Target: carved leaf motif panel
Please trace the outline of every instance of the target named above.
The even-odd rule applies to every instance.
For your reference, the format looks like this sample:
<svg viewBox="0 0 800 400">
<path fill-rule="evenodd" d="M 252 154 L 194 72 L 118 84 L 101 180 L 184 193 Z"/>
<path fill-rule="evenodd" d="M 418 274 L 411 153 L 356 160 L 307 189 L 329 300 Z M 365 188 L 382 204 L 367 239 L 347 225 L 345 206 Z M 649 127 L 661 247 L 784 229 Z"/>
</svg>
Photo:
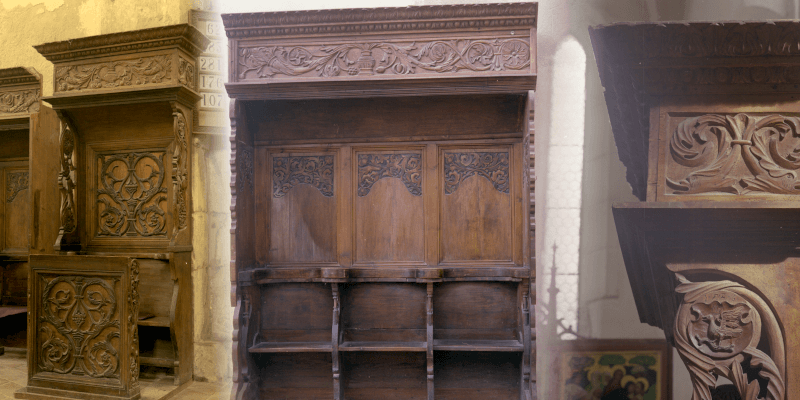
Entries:
<svg viewBox="0 0 800 400">
<path fill-rule="evenodd" d="M 142 85 L 172 82 L 172 60 L 170 55 L 156 55 L 132 59 L 80 65 L 58 66 L 55 71 L 56 92 L 111 88 L 123 86 L 138 86 Z"/>
<path fill-rule="evenodd" d="M 460 184 L 466 179 L 475 176 L 480 176 L 490 181 L 499 192 L 508 194 L 510 190 L 509 183 L 509 152 L 465 152 L 461 153 L 451 152 L 444 153 L 444 190 L 445 194 L 451 194 L 458 190 Z"/>
<path fill-rule="evenodd" d="M 763 116 L 743 114 L 730 115 L 718 114 L 707 114 L 685 119 L 679 123 L 669 138 L 665 177 L 667 194 L 725 194 L 744 195 L 756 193 L 779 194 L 800 194 L 800 182 L 797 177 L 800 166 L 800 118 L 775 114 Z"/>
<path fill-rule="evenodd" d="M 282 197 L 292 188 L 298 185 L 303 184 L 310 185 L 318 189 L 323 196 L 328 197 L 333 197 L 334 180 L 333 182 L 334 168 L 333 155 L 327 155 L 325 156 L 312 156 L 278 157 L 273 157 L 273 197 L 278 198 Z"/>
<path fill-rule="evenodd" d="M 361 197 L 368 195 L 373 185 L 380 179 L 390 177 L 400 179 L 411 194 L 415 196 L 422 196 L 422 171 L 421 154 L 406 153 L 404 154 L 358 154 L 358 185 L 357 194 Z"/>
<path fill-rule="evenodd" d="M 314 46 L 265 46 L 240 48 L 238 56 L 238 78 L 243 79 L 254 79 L 288 77 L 318 77 L 386 75 L 402 75 L 426 73 L 456 73 L 460 71 L 483 72 L 503 72 L 524 71 L 530 66 L 531 52 L 528 39 L 508 38 L 481 38 L 483 39 L 433 40 L 404 43 L 378 42 L 348 43 Z"/>
<path fill-rule="evenodd" d="M 172 157 L 172 167 L 173 173 L 172 180 L 176 223 L 174 228 L 176 232 L 188 226 L 188 196 L 187 192 L 189 183 L 188 174 L 188 163 L 187 122 L 184 114 L 180 111 L 176 111 L 174 115 L 175 133 L 175 139 Z"/>
<path fill-rule="evenodd" d="M 98 225 L 97 236 L 104 237 L 121 237 L 125 236 L 154 237 L 166 237 L 166 225 L 167 189 L 165 185 L 165 175 L 164 158 L 167 151 L 144 151 L 124 153 L 104 154 L 97 155 L 98 186 L 96 201 Z"/>
<path fill-rule="evenodd" d="M 28 189 L 29 185 L 29 172 L 25 171 L 6 172 L 6 202 L 10 203 L 14 201 L 18 194 L 22 191 Z"/>
<path fill-rule="evenodd" d="M 5 91 L 0 93 L 0 115 L 5 114 L 30 113 L 39 112 L 41 93 L 40 89 L 27 89 L 29 90 Z"/>
<path fill-rule="evenodd" d="M 179 83 L 189 88 L 194 90 L 196 89 L 195 82 L 195 68 L 194 64 L 187 60 L 179 56 L 178 75 L 178 79 Z"/>
<path fill-rule="evenodd" d="M 52 277 L 41 276 L 41 294 L 40 303 L 41 309 L 37 326 L 37 345 L 39 353 L 37 364 L 39 370 L 61 374 L 82 375 L 98 378 L 120 378 L 120 321 L 118 300 L 116 294 L 116 285 L 119 278 L 108 278 L 60 275 Z"/>
</svg>

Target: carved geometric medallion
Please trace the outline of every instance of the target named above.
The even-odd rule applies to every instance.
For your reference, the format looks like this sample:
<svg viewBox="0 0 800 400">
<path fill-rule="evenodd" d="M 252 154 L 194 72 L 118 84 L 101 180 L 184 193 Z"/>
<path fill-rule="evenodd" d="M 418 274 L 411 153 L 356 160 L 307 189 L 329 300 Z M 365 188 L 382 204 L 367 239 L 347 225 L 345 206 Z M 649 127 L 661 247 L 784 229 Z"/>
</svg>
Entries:
<svg viewBox="0 0 800 400">
<path fill-rule="evenodd" d="M 417 196 L 421 196 L 421 156 L 418 154 L 409 153 L 405 154 L 358 154 L 358 197 L 366 196 L 377 181 L 383 178 L 391 177 L 400 179 L 412 195 Z"/>
<path fill-rule="evenodd" d="M 28 189 L 29 185 L 29 175 L 28 171 L 20 171 L 18 172 L 8 172 L 6 175 L 6 189 L 7 195 L 6 200 L 8 203 L 13 202 L 19 192 L 23 190 Z"/>
<path fill-rule="evenodd" d="M 667 157 L 666 174 L 667 194 L 726 193 L 740 195 L 755 193 L 786 194 L 800 194 L 800 182 L 797 177 L 800 166 L 800 118 L 780 115 L 755 116 L 744 114 L 729 115 L 717 114 L 708 114 L 682 120 L 670 137 L 669 148 L 671 157 Z"/>
<path fill-rule="evenodd" d="M 98 187 L 97 194 L 98 236 L 141 236 L 146 237 L 166 235 L 166 216 L 167 189 L 165 185 L 165 172 L 163 160 L 166 151 L 138 152 L 98 155 Z"/>
<path fill-rule="evenodd" d="M 509 193 L 509 152 L 466 152 L 464 153 L 444 153 L 444 170 L 445 194 L 451 194 L 455 192 L 463 181 L 468 178 L 476 175 L 485 178 L 491 182 L 495 188 L 502 193 Z"/>
<path fill-rule="evenodd" d="M 292 188 L 300 184 L 310 185 L 316 188 L 326 197 L 333 197 L 333 155 L 325 156 L 309 156 L 287 157 L 277 157 L 273 158 L 273 197 L 278 198 L 282 197 Z"/>
</svg>

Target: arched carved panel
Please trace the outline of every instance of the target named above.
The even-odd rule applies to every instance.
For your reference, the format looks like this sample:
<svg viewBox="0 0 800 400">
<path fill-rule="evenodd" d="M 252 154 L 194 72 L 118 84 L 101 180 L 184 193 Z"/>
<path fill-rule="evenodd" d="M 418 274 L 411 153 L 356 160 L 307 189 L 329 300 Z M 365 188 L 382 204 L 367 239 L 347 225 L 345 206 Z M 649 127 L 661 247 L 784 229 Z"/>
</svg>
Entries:
<svg viewBox="0 0 800 400">
<path fill-rule="evenodd" d="M 407 153 L 405 154 L 358 154 L 358 196 L 362 197 L 368 195 L 373 185 L 379 180 L 383 178 L 391 177 L 400 179 L 411 194 L 415 196 L 422 196 L 422 166 L 420 154 Z"/>
</svg>

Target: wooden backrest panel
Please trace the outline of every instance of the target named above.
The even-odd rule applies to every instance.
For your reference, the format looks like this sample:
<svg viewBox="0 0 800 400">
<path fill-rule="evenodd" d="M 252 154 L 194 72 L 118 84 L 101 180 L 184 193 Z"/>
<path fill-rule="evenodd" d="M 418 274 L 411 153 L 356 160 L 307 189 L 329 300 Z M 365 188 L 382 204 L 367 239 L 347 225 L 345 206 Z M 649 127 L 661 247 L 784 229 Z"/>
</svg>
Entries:
<svg viewBox="0 0 800 400">
<path fill-rule="evenodd" d="M 502 282 L 451 282 L 438 284 L 434 291 L 433 301 L 434 313 L 433 317 L 434 335 L 436 339 L 502 339 L 511 340 L 517 338 L 518 317 L 517 300 L 517 284 Z"/>
<path fill-rule="evenodd" d="M 20 165 L 4 167 L 0 167 L 0 173 L 2 173 L 3 185 L 2 197 L 0 201 L 4 202 L 3 219 L 4 242 L 2 246 L 2 252 L 9 253 L 28 253 L 30 242 L 30 219 L 31 211 L 29 183 L 29 172 L 28 163 L 24 162 Z"/>
<path fill-rule="evenodd" d="M 12 262 L 0 266 L 0 305 L 19 305 L 23 306 L 27 304 L 28 279 L 27 262 Z"/>
<path fill-rule="evenodd" d="M 276 306 L 261 308 L 261 334 L 262 340 L 270 342 L 307 341 L 330 341 L 331 336 L 333 300 L 329 285 L 317 283 L 301 283 L 297 284 L 280 284 L 270 285 L 263 288 L 260 301 L 263 304 L 271 304 Z"/>
<path fill-rule="evenodd" d="M 139 277 L 140 283 L 140 315 L 152 315 L 156 317 L 169 317 L 173 300 L 173 287 L 174 282 L 172 278 L 168 261 L 143 259 L 139 259 L 140 273 Z"/>
<path fill-rule="evenodd" d="M 426 290 L 424 285 L 399 283 L 349 284 L 342 294 L 342 309 L 341 324 L 344 331 L 344 340 L 361 341 L 399 340 L 412 341 L 425 341 L 425 308 Z"/>
<path fill-rule="evenodd" d="M 502 400 L 519 398 L 520 373 L 519 369 L 521 354 L 517 353 L 455 352 L 447 351 L 435 353 L 435 381 L 436 399 L 475 399 Z"/>
<path fill-rule="evenodd" d="M 313 399 L 330 397 L 333 381 L 331 377 L 331 353 L 307 353 L 279 354 L 267 354 L 255 356 L 259 367 L 258 373 L 262 378 L 259 385 L 261 392 L 258 399 Z"/>
<path fill-rule="evenodd" d="M 0 142 L 3 144 L 0 147 L 0 159 L 17 158 L 29 158 L 29 131 L 25 129 L 0 131 Z"/>
<path fill-rule="evenodd" d="M 426 372 L 425 368 L 426 360 L 425 353 L 397 353 L 375 352 L 364 352 L 362 353 L 344 353 L 342 358 L 345 378 L 344 383 L 344 395 L 346 399 L 361 400 L 369 400 L 378 398 L 395 400 L 408 399 L 417 399 L 424 400 L 426 396 Z"/>
</svg>

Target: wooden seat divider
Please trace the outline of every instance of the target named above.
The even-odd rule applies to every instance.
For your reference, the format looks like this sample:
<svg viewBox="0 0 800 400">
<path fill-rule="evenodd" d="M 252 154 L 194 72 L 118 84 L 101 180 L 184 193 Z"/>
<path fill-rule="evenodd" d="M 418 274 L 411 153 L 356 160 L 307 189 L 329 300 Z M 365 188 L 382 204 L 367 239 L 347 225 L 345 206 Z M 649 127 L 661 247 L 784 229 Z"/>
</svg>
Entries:
<svg viewBox="0 0 800 400">
<path fill-rule="evenodd" d="M 240 400 L 271 399 L 532 399 L 530 305 L 531 301 L 529 147 L 532 128 L 532 91 L 535 87 L 535 49 L 536 4 L 438 6 L 222 15 L 230 48 L 228 93 L 231 99 L 232 276 L 234 315 L 234 385 L 231 397 Z"/>
</svg>

